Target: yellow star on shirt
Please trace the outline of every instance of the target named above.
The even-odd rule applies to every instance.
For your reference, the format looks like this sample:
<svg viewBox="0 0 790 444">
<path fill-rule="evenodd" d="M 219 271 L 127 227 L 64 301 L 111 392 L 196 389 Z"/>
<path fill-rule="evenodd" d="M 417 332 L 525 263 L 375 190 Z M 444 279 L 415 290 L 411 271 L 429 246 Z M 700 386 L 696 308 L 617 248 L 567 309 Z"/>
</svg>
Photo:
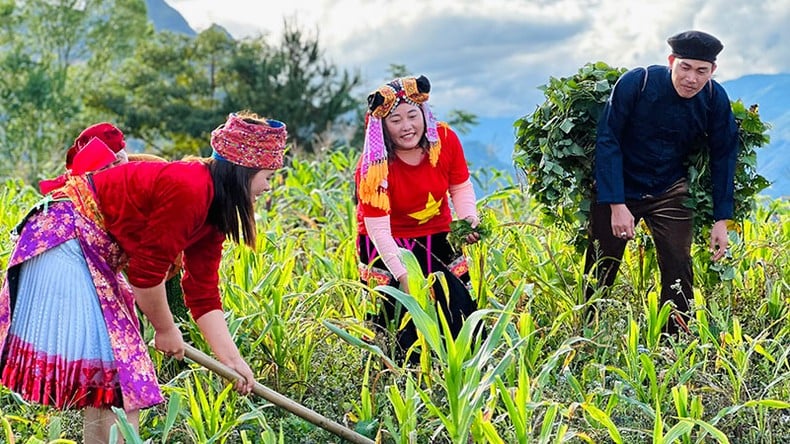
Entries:
<svg viewBox="0 0 790 444">
<path fill-rule="evenodd" d="M 424 224 L 432 218 L 440 213 L 440 208 L 443 199 L 436 201 L 433 195 L 429 192 L 426 204 L 424 209 L 407 215 L 418 220 L 418 224 Z"/>
</svg>

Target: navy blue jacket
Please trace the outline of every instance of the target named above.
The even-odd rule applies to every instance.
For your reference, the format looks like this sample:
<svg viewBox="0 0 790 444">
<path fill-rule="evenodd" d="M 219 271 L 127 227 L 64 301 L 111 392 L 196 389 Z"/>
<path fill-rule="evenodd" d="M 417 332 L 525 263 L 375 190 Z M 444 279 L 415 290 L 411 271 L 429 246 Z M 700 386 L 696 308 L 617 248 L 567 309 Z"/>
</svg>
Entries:
<svg viewBox="0 0 790 444">
<path fill-rule="evenodd" d="M 672 85 L 670 67 L 654 65 L 647 68 L 638 68 L 628 71 L 618 80 L 599 120 L 595 153 L 595 174 L 598 203 L 623 203 L 627 200 L 637 200 L 662 194 L 674 183 L 688 174 L 686 162 L 696 141 L 707 138 L 710 155 L 714 220 L 731 219 L 733 212 L 734 174 L 738 145 L 738 132 L 728 96 L 721 85 L 712 80 L 694 97 L 686 99 L 679 96 Z"/>
</svg>

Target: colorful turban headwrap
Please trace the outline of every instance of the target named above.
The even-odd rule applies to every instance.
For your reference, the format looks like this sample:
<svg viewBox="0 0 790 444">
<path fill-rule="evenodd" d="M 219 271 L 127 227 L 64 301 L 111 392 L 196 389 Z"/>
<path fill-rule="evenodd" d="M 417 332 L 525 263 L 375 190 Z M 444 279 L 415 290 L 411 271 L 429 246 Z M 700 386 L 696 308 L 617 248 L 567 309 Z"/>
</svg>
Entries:
<svg viewBox="0 0 790 444">
<path fill-rule="evenodd" d="M 404 102 L 421 108 L 426 122 L 426 137 L 429 143 L 428 153 L 431 165 L 435 167 L 438 161 L 441 146 L 437 129 L 437 122 L 428 103 L 430 88 L 430 82 L 425 76 L 396 78 L 379 88 L 368 96 L 368 109 L 366 117 L 365 139 L 361 162 L 360 181 L 358 193 L 361 201 L 374 207 L 389 211 L 390 205 L 387 189 L 388 166 L 387 151 L 383 134 L 383 121 L 400 103 Z"/>
<path fill-rule="evenodd" d="M 284 153 L 287 135 L 286 126 L 283 122 L 271 119 L 262 119 L 257 123 L 250 123 L 235 113 L 228 115 L 227 121 L 211 132 L 211 145 L 214 151 L 212 157 L 239 165 L 252 168 L 273 170 L 281 168 L 284 162 Z"/>
</svg>

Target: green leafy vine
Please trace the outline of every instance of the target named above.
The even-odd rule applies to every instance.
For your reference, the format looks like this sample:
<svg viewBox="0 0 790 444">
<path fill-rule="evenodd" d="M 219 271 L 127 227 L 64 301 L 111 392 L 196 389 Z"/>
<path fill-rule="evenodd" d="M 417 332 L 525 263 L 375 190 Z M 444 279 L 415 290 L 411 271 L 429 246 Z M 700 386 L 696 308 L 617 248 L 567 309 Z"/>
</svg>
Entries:
<svg viewBox="0 0 790 444">
<path fill-rule="evenodd" d="M 524 172 L 529 196 L 540 204 L 543 223 L 562 226 L 572 233 L 571 243 L 581 250 L 586 246 L 586 232 L 593 190 L 593 164 L 597 123 L 606 101 L 619 77 L 626 72 L 626 68 L 614 68 L 602 62 L 585 64 L 575 75 L 565 78 L 550 78 L 549 83 L 540 87 L 544 92 L 545 100 L 533 113 L 515 121 L 517 136 L 513 155 L 515 164 Z M 741 101 L 733 101 L 732 108 L 739 127 L 740 144 L 735 176 L 735 221 L 747 218 L 754 212 L 756 195 L 770 183 L 756 171 L 756 149 L 768 143 L 768 125 L 760 120 L 756 104 L 747 109 Z M 690 206 L 695 209 L 695 241 L 703 242 L 705 229 L 712 221 L 711 183 L 707 150 L 698 145 L 689 160 Z"/>
</svg>

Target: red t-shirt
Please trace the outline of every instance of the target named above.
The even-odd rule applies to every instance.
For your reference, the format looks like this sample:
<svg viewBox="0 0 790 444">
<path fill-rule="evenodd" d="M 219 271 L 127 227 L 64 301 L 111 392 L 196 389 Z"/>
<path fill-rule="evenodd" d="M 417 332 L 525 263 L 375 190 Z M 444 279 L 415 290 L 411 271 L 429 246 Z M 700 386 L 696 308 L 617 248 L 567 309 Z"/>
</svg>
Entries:
<svg viewBox="0 0 790 444">
<path fill-rule="evenodd" d="M 214 192 L 213 184 L 207 165 L 197 161 L 178 162 L 131 162 L 94 174 L 93 178 L 100 210 L 104 217 L 105 227 L 129 258 L 126 274 L 131 284 L 141 288 L 149 288 L 162 283 L 171 264 L 180 252 L 184 252 L 184 275 L 182 279 L 185 301 L 195 319 L 212 310 L 222 308 L 218 287 L 218 272 L 225 235 L 206 221 Z"/>
<path fill-rule="evenodd" d="M 409 165 L 395 156 L 389 159 L 389 165 L 387 181 L 388 186 L 387 190 L 391 207 L 389 212 L 360 202 L 357 208 L 358 233 L 367 234 L 363 219 L 369 217 L 390 216 L 392 234 L 396 238 L 409 238 L 425 236 L 442 232 L 449 232 L 452 217 L 448 201 L 449 185 L 457 185 L 466 181 L 470 175 L 461 144 L 456 134 L 447 125 L 441 124 L 437 127 L 441 144 L 441 150 L 436 167 L 432 166 L 427 154 L 419 165 Z M 355 174 L 355 180 L 358 188 L 360 177 L 360 164 L 358 163 Z"/>
</svg>

